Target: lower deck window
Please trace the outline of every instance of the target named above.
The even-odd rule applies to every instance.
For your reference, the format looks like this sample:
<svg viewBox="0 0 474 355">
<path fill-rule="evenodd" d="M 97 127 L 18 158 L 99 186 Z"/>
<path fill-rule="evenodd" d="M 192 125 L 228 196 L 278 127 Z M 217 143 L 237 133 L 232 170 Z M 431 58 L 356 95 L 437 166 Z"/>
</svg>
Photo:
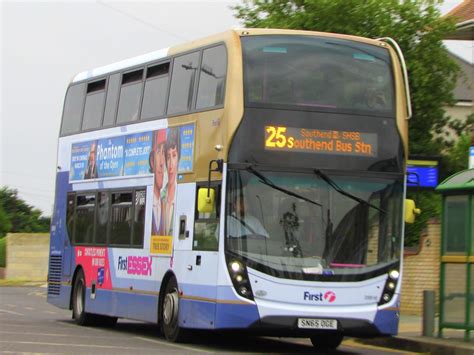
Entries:
<svg viewBox="0 0 474 355">
<path fill-rule="evenodd" d="M 143 247 L 145 226 L 146 192 L 144 188 L 130 191 L 122 191 L 104 190 L 78 194 L 72 193 L 68 194 L 68 214 L 67 227 L 74 244 L 83 245 L 105 245 L 131 247 Z"/>
<path fill-rule="evenodd" d="M 74 239 L 75 243 L 81 244 L 85 244 L 92 243 L 94 239 L 94 231 L 95 219 L 94 215 L 96 203 L 95 202 L 96 197 L 95 194 L 90 194 L 86 195 L 78 195 L 76 201 L 75 222 L 74 235 Z"/>
</svg>

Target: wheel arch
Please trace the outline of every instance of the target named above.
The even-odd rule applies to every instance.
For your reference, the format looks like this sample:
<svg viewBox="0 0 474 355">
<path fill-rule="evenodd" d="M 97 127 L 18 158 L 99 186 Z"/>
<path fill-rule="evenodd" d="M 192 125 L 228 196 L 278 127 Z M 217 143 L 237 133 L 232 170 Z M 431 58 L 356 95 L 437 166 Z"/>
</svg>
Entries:
<svg viewBox="0 0 474 355">
<path fill-rule="evenodd" d="M 162 307 L 163 305 L 165 289 L 169 281 L 174 278 L 175 279 L 179 290 L 179 286 L 178 279 L 175 274 L 172 270 L 168 270 L 164 276 L 162 281 L 161 284 L 159 292 L 158 305 L 157 324 L 161 324 Z"/>
<path fill-rule="evenodd" d="M 77 265 L 77 266 L 74 271 L 73 277 L 71 283 L 71 290 L 69 300 L 69 310 L 72 310 L 72 302 L 74 291 L 74 287 L 77 276 L 81 270 L 84 276 L 84 281 L 86 281 L 85 278 L 86 277 L 82 265 Z"/>
</svg>

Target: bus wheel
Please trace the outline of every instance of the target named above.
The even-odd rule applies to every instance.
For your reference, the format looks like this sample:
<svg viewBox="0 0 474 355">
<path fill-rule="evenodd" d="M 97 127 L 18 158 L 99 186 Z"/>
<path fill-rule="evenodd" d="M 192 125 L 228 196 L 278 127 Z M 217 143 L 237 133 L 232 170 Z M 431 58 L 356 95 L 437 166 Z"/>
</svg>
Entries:
<svg viewBox="0 0 474 355">
<path fill-rule="evenodd" d="M 310 338 L 313 345 L 316 349 L 320 349 L 323 350 L 325 349 L 329 350 L 333 350 L 337 348 L 342 342 L 344 337 L 343 333 L 337 332 L 338 333 L 330 334 L 323 334 L 315 336 L 311 336 Z"/>
<path fill-rule="evenodd" d="M 85 298 L 86 290 L 84 274 L 82 270 L 79 270 L 74 283 L 72 305 L 73 303 L 73 317 L 76 323 L 81 326 L 92 325 L 94 322 L 94 318 L 92 314 L 85 312 Z"/>
<path fill-rule="evenodd" d="M 161 315 L 161 327 L 166 339 L 173 342 L 181 342 L 185 340 L 185 333 L 186 331 L 179 326 L 179 299 L 177 283 L 175 278 L 171 278 L 168 282 L 165 291 L 163 302 L 161 309 L 162 314 Z"/>
</svg>

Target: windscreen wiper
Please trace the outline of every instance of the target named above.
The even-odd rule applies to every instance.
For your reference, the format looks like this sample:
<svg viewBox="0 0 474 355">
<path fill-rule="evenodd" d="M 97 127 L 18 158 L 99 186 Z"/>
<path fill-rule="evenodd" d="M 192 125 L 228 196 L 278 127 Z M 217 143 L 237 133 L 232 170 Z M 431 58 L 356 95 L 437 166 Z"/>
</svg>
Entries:
<svg viewBox="0 0 474 355">
<path fill-rule="evenodd" d="M 327 175 L 320 170 L 316 169 L 315 168 L 314 173 L 322 179 L 330 186 L 335 190 L 341 194 L 349 198 L 358 202 L 358 203 L 366 205 L 375 209 L 384 214 L 386 214 L 386 211 L 374 205 L 369 202 L 362 199 L 344 190 L 340 187 Z"/>
<path fill-rule="evenodd" d="M 273 188 L 286 194 L 315 205 L 322 207 L 322 204 L 312 200 L 279 186 L 274 184 L 274 183 L 262 174 L 253 168 L 254 167 L 249 166 L 246 171 L 248 171 L 254 175 L 259 178 L 260 182 L 261 182 L 266 185 Z"/>
</svg>

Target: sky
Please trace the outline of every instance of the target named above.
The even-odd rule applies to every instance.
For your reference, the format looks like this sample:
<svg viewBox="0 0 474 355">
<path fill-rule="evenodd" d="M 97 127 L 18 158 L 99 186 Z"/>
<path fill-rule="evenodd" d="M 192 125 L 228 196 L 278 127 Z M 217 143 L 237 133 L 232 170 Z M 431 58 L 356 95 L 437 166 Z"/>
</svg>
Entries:
<svg viewBox="0 0 474 355">
<path fill-rule="evenodd" d="M 239 4 L 240 0 L 187 1 L 183 0 L 167 1 L 80 1 L 75 2 L 55 1 L 46 2 L 34 1 L 0 1 L 0 185 L 17 189 L 20 197 L 49 217 L 53 208 L 58 135 L 65 92 L 72 77 L 79 72 L 223 31 L 241 26 L 234 17 L 230 5 Z M 447 47 L 472 62 L 473 51 L 472 43 L 449 43 Z M 458 4 L 461 0 L 447 0 L 442 8 L 443 14 Z"/>
</svg>

